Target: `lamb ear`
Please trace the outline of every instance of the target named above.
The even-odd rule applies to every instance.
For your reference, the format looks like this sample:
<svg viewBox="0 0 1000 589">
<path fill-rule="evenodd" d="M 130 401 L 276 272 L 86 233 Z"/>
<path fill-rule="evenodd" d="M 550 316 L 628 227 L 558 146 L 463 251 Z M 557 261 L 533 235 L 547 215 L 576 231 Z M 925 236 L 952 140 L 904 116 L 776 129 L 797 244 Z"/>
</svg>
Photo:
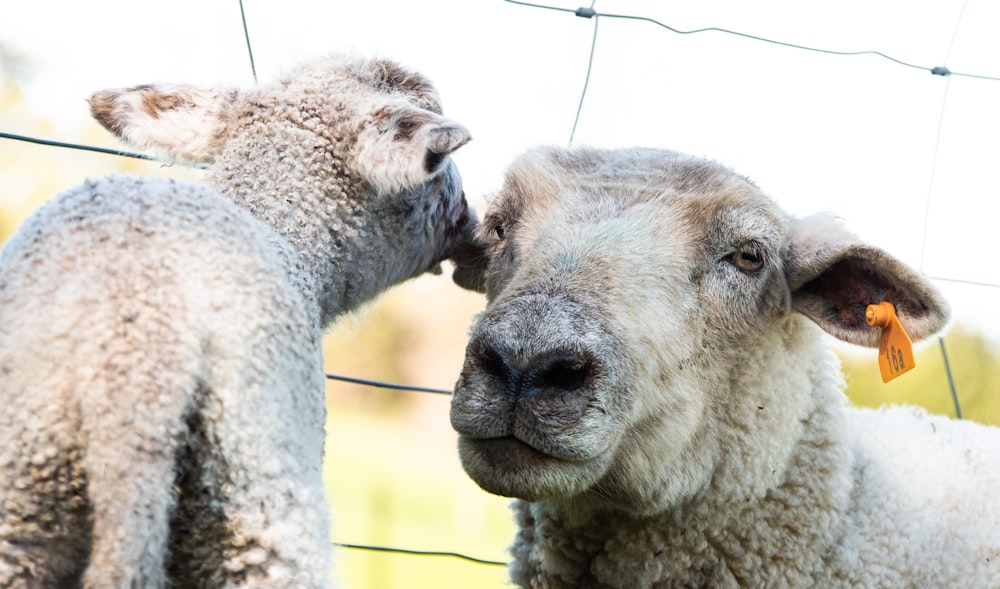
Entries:
<svg viewBox="0 0 1000 589">
<path fill-rule="evenodd" d="M 360 132 L 357 141 L 354 163 L 357 172 L 381 193 L 389 193 L 412 189 L 439 173 L 447 164 L 447 156 L 472 139 L 466 127 L 430 111 L 403 101 L 383 106 L 371 114 L 370 121 Z"/>
<path fill-rule="evenodd" d="M 870 347 L 878 347 L 880 328 L 869 326 L 864 317 L 868 305 L 886 301 L 894 305 L 900 322 L 914 341 L 926 338 L 941 330 L 948 322 L 949 312 L 947 304 L 929 281 L 881 249 L 865 244 L 845 231 L 830 217 L 819 216 L 795 221 L 791 232 L 786 269 L 794 309 L 809 317 L 827 332 L 847 342 Z"/>
<path fill-rule="evenodd" d="M 220 151 L 225 143 L 225 134 L 236 95 L 236 91 L 223 91 L 176 85 L 144 85 L 125 89 L 109 89 L 96 92 L 89 100 L 91 114 L 99 123 L 126 143 L 141 149 L 148 149 L 161 158 L 172 161 L 211 162 Z"/>
</svg>

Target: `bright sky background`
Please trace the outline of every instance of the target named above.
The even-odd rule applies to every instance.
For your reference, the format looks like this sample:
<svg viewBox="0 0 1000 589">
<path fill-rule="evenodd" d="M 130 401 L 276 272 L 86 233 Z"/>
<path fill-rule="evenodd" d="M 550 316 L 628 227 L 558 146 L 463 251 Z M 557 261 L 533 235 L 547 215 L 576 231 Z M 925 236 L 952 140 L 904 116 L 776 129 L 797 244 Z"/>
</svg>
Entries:
<svg viewBox="0 0 1000 589">
<path fill-rule="evenodd" d="M 600 18 L 593 71 L 574 143 L 607 147 L 637 145 L 672 148 L 718 159 L 752 178 L 788 210 L 801 215 L 827 209 L 842 217 L 858 234 L 935 277 L 1000 285 L 1000 250 L 996 243 L 1000 154 L 1000 81 L 936 76 L 873 56 L 842 57 L 796 50 L 714 32 L 680 36 L 648 22 Z M 565 13 L 520 6 L 499 0 L 244 0 L 259 79 L 268 80 L 302 60 L 328 51 L 349 50 L 399 59 L 432 77 L 442 93 L 447 114 L 470 128 L 475 140 L 456 155 L 472 202 L 497 187 L 503 169 L 516 154 L 536 144 L 567 144 L 583 85 L 595 22 Z M 96 89 L 158 81 L 252 85 L 238 0 L 177 0 L 156 3 L 133 0 L 62 0 L 39 2 L 2 0 L 0 43 L 26 55 L 34 69 L 27 95 L 35 113 L 58 122 L 49 138 L 74 140 L 89 122 L 84 99 Z M 646 16 L 680 29 L 719 27 L 797 44 L 842 51 L 876 50 L 917 65 L 1000 77 L 1000 3 L 986 1 L 841 0 L 836 2 L 705 0 L 678 2 L 650 0 L 597 0 L 597 11 Z M 1000 288 L 939 281 L 960 319 L 1000 342 Z M 559 1 L 551 4 L 572 9 L 588 3 Z"/>
</svg>

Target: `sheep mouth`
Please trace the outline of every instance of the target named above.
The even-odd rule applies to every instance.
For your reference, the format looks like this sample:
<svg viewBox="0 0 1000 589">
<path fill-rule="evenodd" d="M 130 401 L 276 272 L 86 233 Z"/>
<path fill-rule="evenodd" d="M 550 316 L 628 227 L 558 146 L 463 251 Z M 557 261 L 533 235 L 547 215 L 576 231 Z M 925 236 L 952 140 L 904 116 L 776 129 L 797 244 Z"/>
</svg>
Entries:
<svg viewBox="0 0 1000 589">
<path fill-rule="evenodd" d="M 463 435 L 460 439 L 460 444 L 464 444 L 469 451 L 474 451 L 493 468 L 501 469 L 514 467 L 521 468 L 530 468 L 543 465 L 552 460 L 565 460 L 549 455 L 512 435 L 500 437 L 483 439 L 471 438 Z"/>
<path fill-rule="evenodd" d="M 461 435 L 459 439 L 459 454 L 464 469 L 479 486 L 490 493 L 532 501 L 572 496 L 584 491 L 596 482 L 608 468 L 610 460 L 610 452 L 592 458 L 568 459 L 551 455 L 512 435 L 489 438 L 477 438 Z"/>
</svg>

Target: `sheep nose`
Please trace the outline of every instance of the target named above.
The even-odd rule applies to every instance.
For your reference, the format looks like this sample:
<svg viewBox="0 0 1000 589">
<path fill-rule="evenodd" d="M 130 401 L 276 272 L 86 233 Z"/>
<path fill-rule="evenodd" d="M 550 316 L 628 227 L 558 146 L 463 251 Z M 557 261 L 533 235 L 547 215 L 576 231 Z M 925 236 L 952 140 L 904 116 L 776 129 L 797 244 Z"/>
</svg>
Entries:
<svg viewBox="0 0 1000 589">
<path fill-rule="evenodd" d="M 573 392 L 586 387 L 591 383 L 596 372 L 596 362 L 592 355 L 582 350 L 554 349 L 528 355 L 521 351 L 505 349 L 497 345 L 484 344 L 477 352 L 479 366 L 484 373 L 501 382 L 510 395 L 515 399 L 525 397 L 546 396 Z"/>
</svg>

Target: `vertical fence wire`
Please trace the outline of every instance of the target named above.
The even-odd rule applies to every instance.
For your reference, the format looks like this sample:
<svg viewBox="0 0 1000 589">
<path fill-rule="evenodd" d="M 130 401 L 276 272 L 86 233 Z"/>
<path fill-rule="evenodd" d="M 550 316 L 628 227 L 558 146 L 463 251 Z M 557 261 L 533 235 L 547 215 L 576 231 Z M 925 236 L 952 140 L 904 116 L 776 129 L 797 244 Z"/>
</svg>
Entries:
<svg viewBox="0 0 1000 589">
<path fill-rule="evenodd" d="M 576 11 L 576 15 L 587 18 L 593 18 L 594 22 L 592 39 L 585 78 L 569 138 L 568 145 L 572 147 L 590 81 L 598 34 L 599 19 L 596 15 L 594 8 L 596 0 L 592 0 L 590 8 L 588 9 L 581 8 Z"/>
<path fill-rule="evenodd" d="M 243 0 L 239 0 L 239 5 L 242 23 L 247 49 L 252 75 L 255 83 L 258 83 L 258 80 L 254 57 L 249 33 L 247 25 L 245 9 Z"/>
<path fill-rule="evenodd" d="M 946 74 L 934 145 L 925 203 L 919 270 L 924 273 L 927 248 L 931 206 L 936 170 L 940 152 L 941 139 L 944 127 L 951 81 L 951 76 Z M 944 336 L 940 335 L 938 339 L 939 345 L 947 375 L 947 380 L 957 419 L 962 419 L 962 410 L 945 343 Z M 960 30 L 967 5 L 967 0 L 963 0 L 941 67 L 947 73 L 949 60 Z"/>
</svg>

